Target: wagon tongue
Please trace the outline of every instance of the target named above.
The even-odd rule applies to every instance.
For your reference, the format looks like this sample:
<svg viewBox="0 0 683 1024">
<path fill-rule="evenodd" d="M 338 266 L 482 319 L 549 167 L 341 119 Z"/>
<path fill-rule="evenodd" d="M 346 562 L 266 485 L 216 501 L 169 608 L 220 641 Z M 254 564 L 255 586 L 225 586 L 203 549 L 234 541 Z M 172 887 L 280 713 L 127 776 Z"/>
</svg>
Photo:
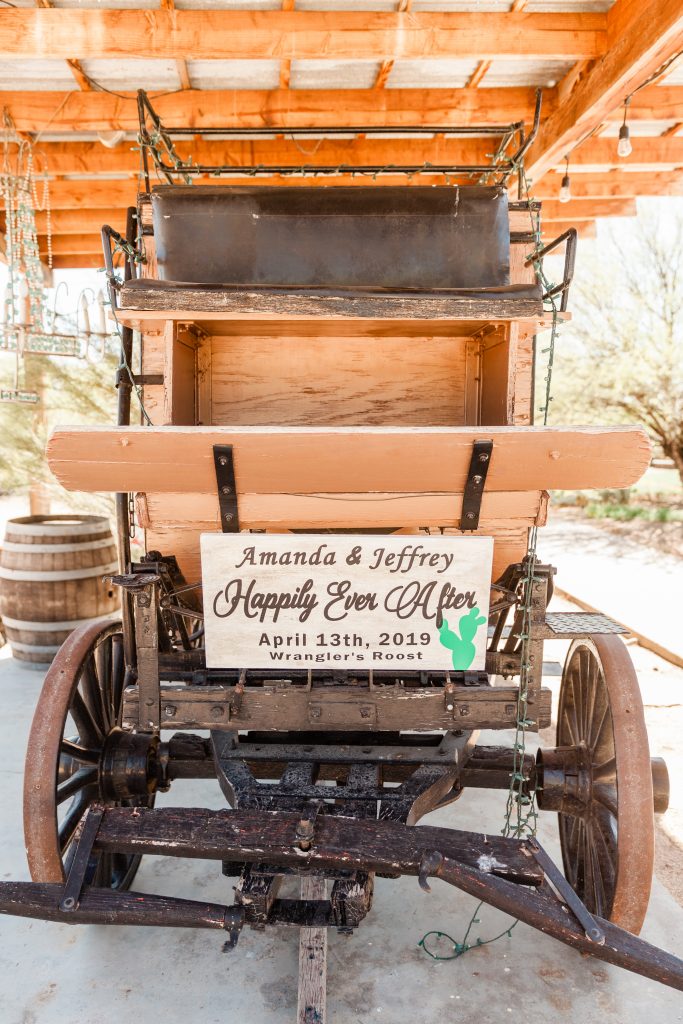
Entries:
<svg viewBox="0 0 683 1024">
<path fill-rule="evenodd" d="M 100 854 L 157 855 L 271 865 L 284 870 L 341 871 L 358 870 L 417 876 L 423 889 L 430 891 L 429 878 L 438 878 L 574 948 L 683 991 L 683 961 L 588 911 L 539 843 L 534 838 L 512 839 L 428 826 L 408 826 L 394 821 L 362 820 L 322 814 L 300 815 L 276 811 L 167 808 L 108 808 L 94 803 L 85 818 L 66 882 L 0 882 L 0 913 L 67 923 L 100 923 L 223 929 L 229 933 L 228 947 L 234 945 L 247 916 L 247 908 L 99 888 L 87 884 Z M 289 923 L 307 924 L 306 913 L 315 913 L 315 924 L 336 924 L 331 906 L 318 900 L 301 906 Z"/>
</svg>

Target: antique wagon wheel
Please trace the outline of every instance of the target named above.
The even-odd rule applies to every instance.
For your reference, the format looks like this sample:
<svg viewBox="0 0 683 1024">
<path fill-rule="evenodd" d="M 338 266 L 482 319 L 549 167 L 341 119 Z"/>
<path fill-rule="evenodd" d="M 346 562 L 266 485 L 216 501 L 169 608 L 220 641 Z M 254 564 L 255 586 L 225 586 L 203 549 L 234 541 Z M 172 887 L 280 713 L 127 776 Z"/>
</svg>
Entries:
<svg viewBox="0 0 683 1024">
<path fill-rule="evenodd" d="M 28 743 L 24 787 L 24 834 L 31 877 L 37 882 L 63 882 L 75 849 L 74 834 L 88 807 L 96 800 L 115 806 L 152 805 L 155 796 L 148 781 L 153 775 L 156 739 L 123 732 L 120 727 L 125 672 L 120 621 L 90 623 L 74 631 L 62 646 L 49 669 L 35 711 Z M 115 889 L 129 888 L 142 858 L 123 854 L 101 854 L 92 884 Z M 132 787 L 128 776 L 133 772 Z"/>
<path fill-rule="evenodd" d="M 557 750 L 542 753 L 544 788 L 547 782 L 550 805 L 559 809 L 559 828 L 565 875 L 589 910 L 637 934 L 642 926 L 649 901 L 654 862 L 654 829 L 653 788 L 647 734 L 640 691 L 633 665 L 624 643 L 617 635 L 596 635 L 573 641 L 564 667 L 558 712 Z M 553 768 L 561 768 L 564 778 L 562 798 L 556 791 L 553 803 Z M 542 805 L 549 806 L 544 794 Z M 559 770 L 554 777 L 559 784 Z"/>
</svg>

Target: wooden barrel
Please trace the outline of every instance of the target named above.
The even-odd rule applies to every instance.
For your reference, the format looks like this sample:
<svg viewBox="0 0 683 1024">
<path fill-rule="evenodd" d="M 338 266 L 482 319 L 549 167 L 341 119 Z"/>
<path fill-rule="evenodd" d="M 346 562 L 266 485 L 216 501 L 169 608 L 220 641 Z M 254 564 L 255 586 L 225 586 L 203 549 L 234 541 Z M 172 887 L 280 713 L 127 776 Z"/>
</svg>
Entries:
<svg viewBox="0 0 683 1024">
<path fill-rule="evenodd" d="M 100 516 L 67 514 L 15 518 L 7 522 L 5 537 L 0 554 L 0 614 L 14 658 L 40 666 L 49 664 L 63 642 L 72 630 L 85 622 L 117 616 L 119 606 L 118 591 L 102 581 L 103 575 L 118 571 L 116 548 L 108 519 Z"/>
</svg>

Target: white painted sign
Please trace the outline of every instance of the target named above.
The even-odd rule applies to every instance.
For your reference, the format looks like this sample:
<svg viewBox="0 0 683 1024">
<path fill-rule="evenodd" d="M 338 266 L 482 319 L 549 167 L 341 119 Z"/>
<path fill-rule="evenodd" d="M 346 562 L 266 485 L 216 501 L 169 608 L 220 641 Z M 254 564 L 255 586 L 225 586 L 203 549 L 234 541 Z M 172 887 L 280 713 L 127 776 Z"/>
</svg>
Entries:
<svg viewBox="0 0 683 1024">
<path fill-rule="evenodd" d="M 202 534 L 201 546 L 207 668 L 295 668 L 467 670 L 484 669 L 493 544 L 489 537 L 229 534 Z"/>
</svg>

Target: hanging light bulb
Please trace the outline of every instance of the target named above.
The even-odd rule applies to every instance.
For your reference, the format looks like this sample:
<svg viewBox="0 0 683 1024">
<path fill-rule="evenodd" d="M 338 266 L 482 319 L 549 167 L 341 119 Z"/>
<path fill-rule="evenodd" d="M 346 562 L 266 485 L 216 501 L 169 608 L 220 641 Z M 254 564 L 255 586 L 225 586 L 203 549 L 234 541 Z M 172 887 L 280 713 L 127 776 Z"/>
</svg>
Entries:
<svg viewBox="0 0 683 1024">
<path fill-rule="evenodd" d="M 621 158 L 626 158 L 630 156 L 632 152 L 632 144 L 630 138 L 630 131 L 627 122 L 627 116 L 628 106 L 630 102 L 630 96 L 624 101 L 624 119 L 619 131 L 619 139 L 617 149 L 618 156 Z"/>
<path fill-rule="evenodd" d="M 569 157 L 565 156 L 565 173 L 562 178 L 559 194 L 559 202 L 564 204 L 569 202 L 571 198 L 571 184 L 568 170 L 569 166 Z"/>
</svg>

